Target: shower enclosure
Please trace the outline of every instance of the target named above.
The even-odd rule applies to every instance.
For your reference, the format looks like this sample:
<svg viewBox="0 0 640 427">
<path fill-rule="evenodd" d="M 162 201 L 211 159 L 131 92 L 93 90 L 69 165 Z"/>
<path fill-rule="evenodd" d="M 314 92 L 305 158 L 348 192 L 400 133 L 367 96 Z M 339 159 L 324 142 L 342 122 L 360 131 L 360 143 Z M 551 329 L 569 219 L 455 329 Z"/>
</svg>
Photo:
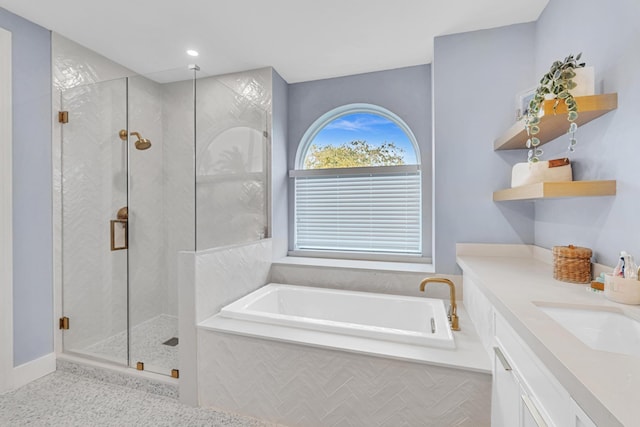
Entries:
<svg viewBox="0 0 640 427">
<path fill-rule="evenodd" d="M 134 76 L 71 87 L 61 92 L 62 143 L 60 156 L 62 308 L 63 352 L 178 377 L 178 311 L 177 254 L 181 251 L 202 250 L 267 238 L 268 210 L 269 112 L 249 94 L 227 86 L 217 77 L 197 78 L 196 71 L 186 69 L 147 76 Z"/>
</svg>

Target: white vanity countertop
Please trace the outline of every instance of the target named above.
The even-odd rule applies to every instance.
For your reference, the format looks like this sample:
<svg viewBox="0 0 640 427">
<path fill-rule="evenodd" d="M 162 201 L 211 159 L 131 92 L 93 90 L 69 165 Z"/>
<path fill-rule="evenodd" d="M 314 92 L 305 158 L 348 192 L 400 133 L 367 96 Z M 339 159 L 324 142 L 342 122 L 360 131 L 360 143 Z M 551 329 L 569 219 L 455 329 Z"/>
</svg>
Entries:
<svg viewBox="0 0 640 427">
<path fill-rule="evenodd" d="M 480 256 L 472 252 L 468 255 L 458 254 L 457 261 L 466 276 L 473 280 L 494 306 L 565 388 L 574 399 L 598 426 L 640 426 L 640 357 L 594 350 L 589 347 L 541 311 L 535 303 L 545 303 L 613 309 L 640 321 L 640 307 L 615 303 L 606 299 L 603 293 L 588 292 L 585 285 L 562 282 L 554 279 L 552 265 L 519 251 L 514 251 L 517 256 L 509 256 L 503 252 L 501 256 Z"/>
</svg>

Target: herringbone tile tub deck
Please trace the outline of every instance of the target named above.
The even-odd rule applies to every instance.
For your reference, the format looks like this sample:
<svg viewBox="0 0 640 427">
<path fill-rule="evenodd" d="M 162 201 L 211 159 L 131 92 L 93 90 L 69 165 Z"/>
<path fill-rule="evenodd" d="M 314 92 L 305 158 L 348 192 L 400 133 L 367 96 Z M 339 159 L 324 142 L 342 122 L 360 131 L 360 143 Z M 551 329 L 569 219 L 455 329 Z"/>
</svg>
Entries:
<svg viewBox="0 0 640 427">
<path fill-rule="evenodd" d="M 491 376 L 487 374 L 318 348 L 205 331 L 199 331 L 199 395 L 204 406 L 212 406 L 292 426 L 317 427 L 351 426 L 374 427 L 458 426 L 479 427 L 490 425 Z"/>
</svg>

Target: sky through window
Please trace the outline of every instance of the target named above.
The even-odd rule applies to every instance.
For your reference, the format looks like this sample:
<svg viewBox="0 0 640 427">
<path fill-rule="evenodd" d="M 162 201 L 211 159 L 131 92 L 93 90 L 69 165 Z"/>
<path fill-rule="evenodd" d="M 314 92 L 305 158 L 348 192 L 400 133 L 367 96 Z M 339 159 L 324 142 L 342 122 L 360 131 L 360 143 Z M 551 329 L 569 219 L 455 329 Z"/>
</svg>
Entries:
<svg viewBox="0 0 640 427">
<path fill-rule="evenodd" d="M 328 145 L 339 146 L 351 143 L 356 140 L 366 141 L 369 145 L 378 147 L 385 143 L 394 143 L 394 145 L 402 150 L 403 160 L 406 165 L 417 164 L 417 162 L 415 150 L 409 138 L 406 134 L 395 122 L 380 115 L 372 113 L 352 113 L 337 118 L 330 122 L 319 131 L 311 143 L 321 148 Z"/>
</svg>

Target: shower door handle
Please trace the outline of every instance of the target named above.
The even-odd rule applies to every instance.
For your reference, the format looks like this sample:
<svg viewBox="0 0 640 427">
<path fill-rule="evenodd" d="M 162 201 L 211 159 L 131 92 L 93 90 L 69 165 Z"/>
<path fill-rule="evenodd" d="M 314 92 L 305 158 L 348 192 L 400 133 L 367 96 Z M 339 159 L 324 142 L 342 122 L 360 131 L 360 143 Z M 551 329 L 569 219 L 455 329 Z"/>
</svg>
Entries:
<svg viewBox="0 0 640 427">
<path fill-rule="evenodd" d="M 111 252 L 112 251 L 128 249 L 128 207 L 123 207 L 117 211 L 117 219 L 110 221 Z"/>
</svg>

